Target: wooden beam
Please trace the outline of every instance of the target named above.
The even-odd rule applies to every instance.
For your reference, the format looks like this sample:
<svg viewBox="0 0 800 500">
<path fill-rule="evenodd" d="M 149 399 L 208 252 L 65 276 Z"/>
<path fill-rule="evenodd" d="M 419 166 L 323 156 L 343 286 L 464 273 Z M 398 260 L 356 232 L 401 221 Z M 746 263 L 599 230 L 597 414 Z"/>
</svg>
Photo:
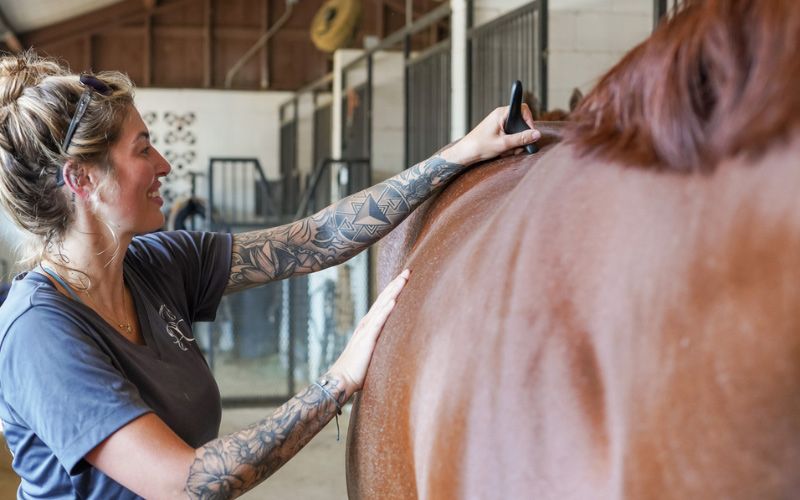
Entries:
<svg viewBox="0 0 800 500">
<path fill-rule="evenodd" d="M 384 4 L 397 13 L 402 14 L 404 17 L 406 13 L 406 6 L 404 1 L 392 0 L 381 0 Z M 421 12 L 413 7 L 413 1 L 412 6 L 413 17 L 418 17 L 424 14 L 424 12 Z"/>
<path fill-rule="evenodd" d="M 84 67 L 79 69 L 80 71 L 87 70 L 91 70 L 93 65 L 93 58 L 92 35 L 88 33 L 84 38 L 83 44 L 84 52 Z M 73 72 L 75 69 L 73 67 Z"/>
<path fill-rule="evenodd" d="M 269 68 L 270 42 L 269 39 L 261 50 L 260 67 L 260 79 L 259 86 L 261 89 L 265 89 L 269 87 L 269 78 L 270 80 Z M 269 31 L 271 10 L 269 7 L 270 0 L 261 0 L 261 37 Z"/>
<path fill-rule="evenodd" d="M 26 33 L 22 38 L 31 45 L 41 46 L 56 43 L 62 43 L 82 38 L 89 32 L 93 34 L 100 34 L 112 30 L 116 31 L 125 25 L 137 21 L 143 21 L 147 15 L 155 15 L 186 7 L 189 5 L 198 3 L 203 0 L 175 0 L 168 3 L 160 3 L 148 13 L 143 8 L 140 0 L 133 1 L 128 0 L 74 19 Z"/>
<path fill-rule="evenodd" d="M 143 0 L 143 3 L 146 10 L 151 10 L 155 8 L 157 6 L 158 0 Z"/>
<path fill-rule="evenodd" d="M 203 57 L 204 61 L 203 82 L 204 88 L 211 88 L 213 83 L 213 4 L 212 0 L 204 0 L 204 15 L 203 40 L 204 46 Z"/>
<path fill-rule="evenodd" d="M 143 80 L 142 85 L 146 87 L 152 86 L 152 41 L 153 37 L 152 28 L 152 15 L 148 15 L 145 20 L 144 30 L 143 65 Z"/>
<path fill-rule="evenodd" d="M 384 1 L 385 0 L 376 0 L 376 32 L 377 36 L 381 39 L 385 38 L 386 34 L 385 17 L 385 11 L 386 7 Z"/>
</svg>

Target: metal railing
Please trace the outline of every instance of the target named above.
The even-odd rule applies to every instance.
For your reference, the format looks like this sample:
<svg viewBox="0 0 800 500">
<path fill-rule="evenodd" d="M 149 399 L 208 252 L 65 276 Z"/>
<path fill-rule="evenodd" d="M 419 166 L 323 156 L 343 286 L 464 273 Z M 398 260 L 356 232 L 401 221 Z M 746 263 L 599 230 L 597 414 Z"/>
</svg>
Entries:
<svg viewBox="0 0 800 500">
<path fill-rule="evenodd" d="M 368 76 L 367 82 L 348 89 L 344 92 L 342 106 L 345 111 L 342 115 L 342 150 L 344 158 L 371 158 L 371 113 L 372 109 L 371 102 L 372 97 L 371 82 Z M 371 68 L 367 71 L 371 73 Z"/>
<path fill-rule="evenodd" d="M 407 166 L 415 164 L 429 157 L 432 153 L 450 142 L 451 86 L 451 67 L 450 40 L 440 43 L 406 61 L 406 133 L 405 156 Z"/>
<path fill-rule="evenodd" d="M 294 393 L 287 389 L 293 386 L 293 372 L 288 369 L 281 369 L 276 361 L 281 343 L 281 324 L 286 321 L 281 308 L 283 292 L 282 283 L 269 283 L 260 287 L 223 297 L 218 310 L 217 319 L 210 323 L 197 323 L 195 331 L 198 342 L 221 389 L 224 407 L 278 404 Z M 233 233 L 251 229 L 276 226 L 288 222 L 278 206 L 276 194 L 280 192 L 280 182 L 268 182 L 258 158 L 211 158 L 207 169 L 208 189 L 205 221 L 207 230 Z M 295 345 L 292 330 L 284 344 Z M 261 376 L 266 369 L 270 372 L 270 377 Z"/>
<path fill-rule="evenodd" d="M 521 80 L 526 86 L 538 110 L 547 110 L 547 0 L 535 0 L 492 21 L 471 29 L 469 35 L 471 46 L 471 91 L 470 120 L 473 127 L 494 108 L 508 104 L 511 81 Z"/>
<path fill-rule="evenodd" d="M 276 188 L 267 179 L 258 158 L 210 158 L 207 174 L 208 184 L 208 203 L 206 217 L 209 231 L 230 231 L 235 228 L 262 227 L 273 225 L 283 222 L 282 213 L 276 205 Z"/>
<path fill-rule="evenodd" d="M 322 105 L 317 105 L 315 96 L 312 131 L 313 131 L 313 149 L 312 160 L 314 165 L 318 165 L 327 158 L 330 158 L 332 154 L 332 133 L 333 107 L 332 102 Z M 306 190 L 303 196 L 307 196 L 309 192 L 314 192 L 314 206 L 321 207 L 325 203 L 331 200 L 331 189 L 332 179 L 330 169 L 327 169 L 324 178 L 316 180 L 317 185 L 313 187 L 310 179 L 306 186 Z"/>
</svg>

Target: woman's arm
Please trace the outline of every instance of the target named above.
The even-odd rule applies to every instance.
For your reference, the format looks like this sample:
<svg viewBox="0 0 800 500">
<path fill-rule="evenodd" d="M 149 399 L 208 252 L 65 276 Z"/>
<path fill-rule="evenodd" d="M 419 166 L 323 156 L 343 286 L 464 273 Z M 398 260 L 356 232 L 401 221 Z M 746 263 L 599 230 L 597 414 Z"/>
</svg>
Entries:
<svg viewBox="0 0 800 500">
<path fill-rule="evenodd" d="M 256 486 L 276 471 L 310 441 L 336 414 L 338 404 L 317 385 L 311 385 L 279 408 L 270 416 L 247 428 L 214 440 L 195 450 L 178 437 L 155 413 L 149 413 L 127 424 L 96 447 L 85 457 L 88 462 L 130 490 L 145 498 L 229 499 L 237 497 Z M 342 377 L 328 372 L 320 381 L 341 406 L 354 391 L 346 389 Z"/>
<path fill-rule="evenodd" d="M 323 384 L 328 393 L 316 384 L 310 386 L 275 411 L 272 415 L 245 429 L 215 440 L 196 450 L 186 481 L 185 490 L 189 498 L 234 498 L 250 490 L 275 472 L 309 442 L 336 414 L 338 406 L 343 405 L 350 397 L 352 390 L 347 390 L 341 378 L 329 373 L 317 382 Z"/>
<path fill-rule="evenodd" d="M 501 130 L 508 108 L 498 108 L 462 140 L 441 153 L 379 184 L 343 199 L 309 217 L 287 225 L 233 235 L 231 271 L 226 289 L 228 293 L 298 274 L 309 273 L 344 262 L 374 243 L 393 229 L 432 194 L 473 163 L 493 157 L 537 140 L 541 134 L 534 130 L 506 136 Z M 532 128 L 533 123 L 529 110 L 524 105 L 522 114 Z"/>
<path fill-rule="evenodd" d="M 195 450 L 186 444 L 155 414 L 149 413 L 132 421 L 107 438 L 85 457 L 88 462 L 127 488 L 146 498 L 184 498 L 222 499 L 235 498 L 262 482 L 291 458 L 325 426 L 352 394 L 361 388 L 379 334 L 409 276 L 409 271 L 404 271 L 379 296 L 366 316 L 362 319 L 344 350 L 327 374 L 283 405 L 270 416 L 245 429 L 214 440 Z"/>
<path fill-rule="evenodd" d="M 237 234 L 233 238 L 231 271 L 226 289 L 228 293 L 298 274 L 310 273 L 344 262 L 386 235 L 437 189 L 466 167 L 462 165 L 448 162 L 440 157 L 433 157 L 381 183 L 347 197 L 306 218 L 283 226 Z"/>
</svg>

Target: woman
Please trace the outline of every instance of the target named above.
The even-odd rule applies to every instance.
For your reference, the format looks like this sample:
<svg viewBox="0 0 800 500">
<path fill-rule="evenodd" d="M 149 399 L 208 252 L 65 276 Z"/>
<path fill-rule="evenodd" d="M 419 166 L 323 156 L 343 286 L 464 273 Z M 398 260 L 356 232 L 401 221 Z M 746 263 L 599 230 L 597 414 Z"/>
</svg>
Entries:
<svg viewBox="0 0 800 500">
<path fill-rule="evenodd" d="M 220 398 L 216 384 L 191 334 L 192 322 L 212 319 L 222 294 L 342 263 L 385 235 L 426 198 L 470 164 L 520 147 L 539 138 L 534 130 L 506 137 L 502 132 L 503 110 L 497 110 L 461 141 L 437 156 L 293 224 L 235 235 L 156 231 L 163 223 L 159 186 L 171 167 L 151 145 L 147 129 L 133 103 L 133 85 L 123 74 L 112 72 L 76 77 L 54 62 L 28 54 L 0 59 L 0 188 L 4 205 L 12 219 L 32 236 L 33 250 L 25 262 L 32 271 L 18 275 L 0 314 L 0 416 L 21 482 L 20 498 L 153 498 L 176 497 L 232 498 L 250 489 L 286 462 L 327 423 L 356 390 L 361 388 L 376 339 L 409 273 L 404 272 L 388 286 L 359 325 L 343 353 L 326 374 L 265 419 L 244 430 L 219 438 Z M 377 205 L 398 207 L 383 215 Z"/>
</svg>

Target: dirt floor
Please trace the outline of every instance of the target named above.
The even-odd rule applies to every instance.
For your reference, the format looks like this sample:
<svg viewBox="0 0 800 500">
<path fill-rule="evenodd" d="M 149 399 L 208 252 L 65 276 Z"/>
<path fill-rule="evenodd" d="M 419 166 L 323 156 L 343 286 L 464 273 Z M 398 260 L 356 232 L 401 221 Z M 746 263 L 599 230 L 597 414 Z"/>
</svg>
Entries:
<svg viewBox="0 0 800 500">
<path fill-rule="evenodd" d="M 324 500 L 338 500 L 347 498 L 345 474 L 345 441 L 347 428 L 349 421 L 349 405 L 339 418 L 341 433 L 341 440 L 336 442 L 336 426 L 333 420 L 293 459 L 263 483 L 240 498 L 252 500 L 283 499 Z M 224 410 L 221 425 L 220 436 L 243 428 L 260 420 L 273 410 L 260 408 Z M 10 454 L 5 447 L 5 443 L 0 437 L 0 499 L 14 499 L 19 481 L 10 468 Z"/>
</svg>

